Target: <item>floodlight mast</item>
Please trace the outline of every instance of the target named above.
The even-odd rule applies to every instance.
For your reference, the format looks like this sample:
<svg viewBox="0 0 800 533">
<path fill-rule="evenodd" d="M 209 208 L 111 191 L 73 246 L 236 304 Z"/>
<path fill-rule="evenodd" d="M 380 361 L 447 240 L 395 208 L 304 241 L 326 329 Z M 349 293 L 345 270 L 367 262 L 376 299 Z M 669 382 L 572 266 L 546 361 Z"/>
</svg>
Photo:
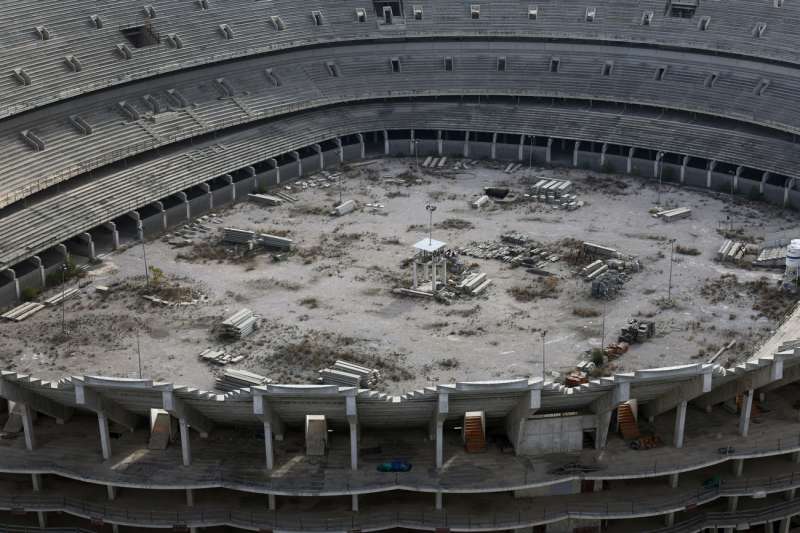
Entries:
<svg viewBox="0 0 800 533">
<path fill-rule="evenodd" d="M 425 207 L 426 209 L 429 213 L 429 245 L 432 245 L 432 219 L 433 213 L 437 208 L 436 206 L 431 204 L 427 204 Z"/>
</svg>

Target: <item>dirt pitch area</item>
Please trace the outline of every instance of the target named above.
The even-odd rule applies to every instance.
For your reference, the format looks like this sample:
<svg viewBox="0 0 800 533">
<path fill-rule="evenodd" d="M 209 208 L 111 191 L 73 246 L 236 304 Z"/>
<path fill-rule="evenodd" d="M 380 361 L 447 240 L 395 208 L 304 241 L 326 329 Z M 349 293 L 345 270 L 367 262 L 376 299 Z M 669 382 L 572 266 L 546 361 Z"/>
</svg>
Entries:
<svg viewBox="0 0 800 533">
<path fill-rule="evenodd" d="M 755 243 L 786 236 L 799 225 L 797 214 L 764 204 L 739 200 L 733 205 L 727 195 L 663 186 L 662 205 L 692 207 L 692 218 L 666 223 L 650 215 L 657 196 L 655 182 L 572 169 L 524 168 L 510 175 L 503 172 L 504 164 L 481 162 L 464 169 L 418 170 L 411 159 L 388 159 L 342 169 L 342 198 L 357 200 L 359 209 L 340 218 L 329 215 L 339 196 L 339 187 L 291 188 L 298 201 L 273 208 L 243 202 L 198 221 L 201 225 L 179 228 L 146 244 L 151 283 L 163 299 L 190 302 L 180 306 L 166 306 L 145 300 L 142 247 L 135 244 L 105 257 L 76 282 L 84 286 L 82 294 L 65 305 L 67 335 L 61 334 L 61 309 L 47 309 L 22 323 L 0 323 L 0 367 L 51 379 L 74 373 L 137 377 L 140 350 L 145 377 L 210 389 L 221 368 L 201 361 L 198 356 L 206 347 L 246 356 L 232 367 L 258 372 L 278 382 L 314 383 L 318 371 L 340 357 L 381 369 L 381 390 L 400 392 L 436 383 L 543 375 L 541 331 L 545 331 L 547 377 L 570 370 L 594 348 L 617 340 L 620 328 L 632 317 L 656 321 L 656 335 L 603 368 L 608 372 L 706 361 L 731 339 L 739 342 L 718 360 L 725 365 L 748 357 L 794 302 L 777 291 L 779 272 L 747 269 L 715 261 L 715 256 L 729 228 Z M 495 240 L 505 233 L 518 232 L 549 248 L 559 259 L 548 266 L 552 280 L 496 260 L 461 256 L 463 263 L 486 274 L 493 282 L 481 295 L 453 299 L 450 303 L 393 295 L 392 288 L 410 286 L 412 245 L 427 236 L 428 204 L 435 205 L 433 236 L 454 249 Z M 643 270 L 632 274 L 618 297 L 606 302 L 591 297 L 589 284 L 576 275 L 576 263 L 567 259 L 580 240 L 604 244 L 639 259 Z M 264 253 L 242 257 L 218 240 L 222 227 L 249 229 L 292 238 L 297 246 L 290 254 Z M 527 186 L 541 176 L 573 180 L 583 207 L 572 212 L 523 198 Z M 217 336 L 218 322 L 242 308 L 249 308 L 261 317 L 259 330 L 242 341 L 223 341 Z M 520 195 L 520 201 L 473 209 L 468 204 L 487 186 L 507 186 Z M 671 303 L 667 299 L 671 238 L 680 249 L 673 262 Z M 93 290 L 97 284 L 113 287 L 105 297 Z"/>
</svg>

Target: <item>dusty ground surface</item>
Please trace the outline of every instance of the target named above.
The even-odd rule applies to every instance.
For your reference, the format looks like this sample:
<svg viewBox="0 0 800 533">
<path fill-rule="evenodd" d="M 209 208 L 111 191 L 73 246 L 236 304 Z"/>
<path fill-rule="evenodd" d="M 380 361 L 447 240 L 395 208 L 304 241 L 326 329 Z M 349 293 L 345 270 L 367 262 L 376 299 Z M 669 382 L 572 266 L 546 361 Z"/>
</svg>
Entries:
<svg viewBox="0 0 800 533">
<path fill-rule="evenodd" d="M 542 330 L 546 330 L 546 372 L 567 372 L 593 348 L 605 343 L 616 341 L 621 326 L 631 317 L 655 319 L 657 335 L 606 366 L 606 372 L 705 361 L 720 347 L 735 338 L 740 342 L 718 361 L 727 364 L 747 358 L 772 331 L 793 300 L 777 296 L 775 272 L 739 268 L 713 260 L 723 239 L 719 230 L 729 226 L 756 242 L 790 235 L 798 216 L 761 203 L 738 202 L 732 206 L 727 196 L 665 186 L 662 190 L 663 205 L 692 207 L 693 217 L 668 224 L 648 214 L 656 200 L 656 186 L 641 179 L 569 169 L 524 169 L 510 176 L 502 171 L 503 165 L 485 162 L 459 172 L 451 169 L 417 172 L 411 160 L 385 160 L 345 171 L 342 197 L 359 201 L 361 209 L 340 218 L 327 214 L 338 198 L 337 187 L 294 190 L 298 203 L 269 208 L 245 202 L 218 212 L 218 221 L 203 221 L 208 230 L 185 234 L 194 244 L 178 248 L 175 232 L 147 243 L 147 262 L 163 272 L 160 286 L 179 286 L 194 292 L 176 295 L 185 299 L 205 295 L 207 302 L 170 308 L 145 301 L 142 250 L 138 245 L 107 256 L 78 283 L 85 285 L 82 295 L 64 306 L 68 335 L 61 335 L 61 309 L 47 309 L 23 323 L 0 323 L 0 367 L 50 378 L 82 373 L 137 377 L 139 342 L 144 376 L 210 389 L 221 368 L 199 361 L 198 355 L 204 348 L 218 348 L 248 356 L 234 367 L 261 373 L 277 381 L 307 383 L 316 379 L 316 371 L 341 357 L 381 368 L 386 381 L 379 387 L 394 393 L 440 382 L 542 375 Z M 566 256 L 572 239 L 598 242 L 639 258 L 644 270 L 632 275 L 619 297 L 605 303 L 590 297 L 590 286 L 575 275 L 576 267 L 563 258 L 548 267 L 558 278 L 542 292 L 543 278 L 497 260 L 462 257 L 464 262 L 487 274 L 494 283 L 480 296 L 455 300 L 451 305 L 392 294 L 393 287 L 410 285 L 411 269 L 402 263 L 411 255 L 413 244 L 427 235 L 427 204 L 436 204 L 433 236 L 455 248 L 482 241 L 497 241 L 503 232 L 518 231 Z M 486 185 L 507 185 L 521 193 L 535 176 L 571 178 L 586 205 L 575 211 L 556 210 L 531 200 L 476 211 L 467 205 Z M 280 259 L 270 252 L 246 259 L 234 258 L 216 241 L 225 225 L 289 236 L 296 242 L 297 250 Z M 242 341 L 223 343 L 214 331 L 216 323 L 245 306 L 262 317 L 259 331 Z M 671 238 L 684 247 L 696 249 L 699 255 L 674 255 L 671 305 L 666 305 Z M 109 296 L 96 294 L 91 283 L 114 286 Z M 405 183 L 385 179 L 403 175 Z M 363 207 L 370 203 L 382 204 L 382 208 Z"/>
</svg>

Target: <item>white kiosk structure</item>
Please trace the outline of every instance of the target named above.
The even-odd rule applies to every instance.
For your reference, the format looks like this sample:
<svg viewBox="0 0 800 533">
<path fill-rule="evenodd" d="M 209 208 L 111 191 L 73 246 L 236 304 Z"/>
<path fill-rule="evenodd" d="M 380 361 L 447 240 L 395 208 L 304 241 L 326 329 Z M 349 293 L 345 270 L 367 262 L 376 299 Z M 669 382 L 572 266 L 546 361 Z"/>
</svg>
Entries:
<svg viewBox="0 0 800 533">
<path fill-rule="evenodd" d="M 429 237 L 418 242 L 414 245 L 415 253 L 412 263 L 413 275 L 413 289 L 425 292 L 436 293 L 438 289 L 439 282 L 446 286 L 447 280 L 447 262 L 444 254 L 446 243 L 433 239 Z M 418 267 L 422 267 L 422 281 L 420 282 L 418 271 Z M 437 268 L 441 268 L 441 281 L 437 276 Z"/>
</svg>

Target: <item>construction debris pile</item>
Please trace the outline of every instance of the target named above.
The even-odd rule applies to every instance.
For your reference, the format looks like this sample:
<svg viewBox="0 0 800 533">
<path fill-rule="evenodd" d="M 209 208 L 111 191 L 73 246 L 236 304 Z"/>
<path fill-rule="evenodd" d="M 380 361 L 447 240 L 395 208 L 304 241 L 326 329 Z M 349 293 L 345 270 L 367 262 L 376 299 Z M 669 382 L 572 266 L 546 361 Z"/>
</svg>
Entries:
<svg viewBox="0 0 800 533">
<path fill-rule="evenodd" d="M 539 178 L 537 182 L 531 186 L 530 192 L 527 196 L 538 202 L 545 203 L 556 209 L 576 210 L 584 205 L 583 201 L 577 199 L 576 195 L 572 193 L 573 185 L 570 180 L 566 180 L 547 178 Z"/>
<path fill-rule="evenodd" d="M 240 389 L 264 385 L 272 381 L 267 378 L 257 374 L 242 370 L 226 369 L 222 375 L 215 380 L 215 388 L 222 391 L 228 392 Z"/>
<path fill-rule="evenodd" d="M 269 194 L 260 194 L 256 193 L 252 194 L 248 194 L 248 198 L 252 201 L 261 205 L 269 207 L 282 205 L 285 202 L 293 203 L 298 201 L 298 198 L 278 190 L 276 190 Z"/>
<path fill-rule="evenodd" d="M 275 249 L 283 251 L 289 251 L 293 246 L 293 240 L 283 237 L 234 228 L 223 228 L 222 242 L 231 244 L 242 245 L 248 250 L 253 250 L 256 246 L 260 246 L 270 249 Z"/>
<path fill-rule="evenodd" d="M 627 343 L 628 345 L 643 342 L 651 338 L 655 335 L 655 323 L 652 321 L 647 321 L 635 319 L 630 319 L 626 325 L 622 328 L 618 339 L 618 343 Z"/>
<path fill-rule="evenodd" d="M 200 353 L 200 359 L 205 362 L 222 366 L 229 364 L 235 364 L 245 359 L 245 355 L 235 355 L 227 354 L 224 350 L 206 349 Z"/>
<path fill-rule="evenodd" d="M 258 319 L 251 310 L 244 308 L 225 320 L 220 324 L 221 328 L 220 336 L 229 338 L 240 339 L 250 335 L 257 327 Z"/>
<path fill-rule="evenodd" d="M 177 227 L 172 233 L 165 234 L 162 240 L 173 246 L 178 247 L 188 246 L 193 244 L 195 238 L 200 238 L 205 237 L 215 229 L 208 224 L 221 224 L 223 220 L 214 213 L 198 217 L 195 221 Z"/>
<path fill-rule="evenodd" d="M 380 371 L 343 360 L 336 360 L 332 367 L 321 369 L 319 372 L 321 382 L 325 384 L 334 384 L 340 386 L 352 387 L 373 388 L 380 382 L 381 378 Z"/>
<path fill-rule="evenodd" d="M 641 265 L 635 257 L 623 254 L 612 248 L 589 242 L 583 242 L 581 248 L 581 255 L 587 259 L 597 258 L 579 271 L 579 275 L 587 282 L 591 282 L 591 294 L 593 298 L 611 299 L 617 296 L 626 282 L 630 280 L 630 274 L 641 271 Z"/>
<path fill-rule="evenodd" d="M 342 177 L 340 172 L 331 173 L 322 169 L 319 173 L 313 175 L 305 179 L 295 181 L 290 185 L 283 186 L 286 191 L 292 191 L 312 189 L 317 188 L 326 189 L 336 184 Z M 273 194 L 292 202 L 297 201 L 297 198 L 288 199 L 284 196 L 291 196 L 284 193 L 274 191 Z"/>
<path fill-rule="evenodd" d="M 739 264 L 745 262 L 745 256 L 752 255 L 759 253 L 756 245 L 749 244 L 745 242 L 726 239 L 721 246 L 717 254 L 717 260 L 724 262 L 731 262 Z M 781 259 L 785 262 L 786 248 L 784 245 Z M 760 253 L 758 258 L 762 257 Z"/>
<path fill-rule="evenodd" d="M 557 262 L 560 258 L 559 254 L 553 253 L 550 249 L 518 232 L 508 232 L 500 236 L 500 241 L 471 242 L 466 246 L 458 249 L 459 253 L 470 257 L 499 260 L 514 266 L 522 266 L 532 273 L 543 275 L 552 275 L 545 269 L 549 264 Z"/>
<path fill-rule="evenodd" d="M 753 266 L 772 268 L 777 268 L 784 269 L 786 265 L 787 248 L 792 240 L 781 240 L 765 243 L 757 253 L 757 256 L 753 262 Z"/>
<path fill-rule="evenodd" d="M 691 217 L 691 208 L 683 207 L 679 207 L 673 209 L 659 210 L 652 214 L 654 218 L 660 218 L 666 222 L 671 222 L 685 218 Z"/>
</svg>

